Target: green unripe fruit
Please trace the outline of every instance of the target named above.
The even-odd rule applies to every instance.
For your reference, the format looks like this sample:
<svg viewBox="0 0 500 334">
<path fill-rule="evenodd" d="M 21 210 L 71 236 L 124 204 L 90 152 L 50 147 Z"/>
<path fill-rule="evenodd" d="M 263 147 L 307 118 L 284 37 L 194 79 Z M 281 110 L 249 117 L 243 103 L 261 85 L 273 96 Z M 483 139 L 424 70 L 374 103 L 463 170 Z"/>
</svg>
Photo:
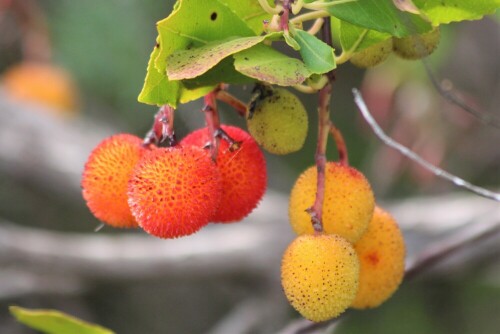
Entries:
<svg viewBox="0 0 500 334">
<path fill-rule="evenodd" d="M 249 110 L 247 120 L 247 126 L 250 133 L 259 144 L 270 153 L 282 155 L 297 151 L 302 148 L 307 135 L 308 125 L 308 117 L 304 106 L 296 95 L 282 88 L 272 89 L 265 97 L 255 101 L 254 110 Z"/>
<path fill-rule="evenodd" d="M 368 68 L 373 67 L 381 63 L 386 60 L 391 53 L 393 47 L 393 43 L 392 39 L 388 39 L 384 41 L 370 46 L 354 54 L 350 59 L 351 63 L 356 66 L 362 68 Z"/>
<path fill-rule="evenodd" d="M 440 32 L 439 28 L 435 28 L 431 31 L 420 35 L 414 35 L 402 38 L 393 38 L 393 51 L 399 56 L 405 59 L 414 60 L 423 58 L 431 54 L 437 47 L 439 43 L 440 39 Z"/>
</svg>

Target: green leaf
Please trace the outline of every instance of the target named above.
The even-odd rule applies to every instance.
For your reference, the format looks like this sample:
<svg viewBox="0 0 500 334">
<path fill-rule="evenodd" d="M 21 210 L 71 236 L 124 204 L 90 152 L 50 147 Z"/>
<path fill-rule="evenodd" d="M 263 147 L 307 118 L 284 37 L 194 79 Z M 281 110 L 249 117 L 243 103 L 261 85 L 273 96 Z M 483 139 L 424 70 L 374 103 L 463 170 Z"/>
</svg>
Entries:
<svg viewBox="0 0 500 334">
<path fill-rule="evenodd" d="M 236 70 L 249 77 L 265 82 L 282 86 L 291 86 L 302 83 L 305 79 L 309 77 L 311 73 L 302 61 L 289 57 L 279 52 L 268 46 L 259 44 L 251 48 L 238 53 L 233 56 L 235 60 L 234 65 Z"/>
<path fill-rule="evenodd" d="M 416 34 L 420 34 L 431 30 L 431 25 L 418 15 L 398 10 L 391 0 L 360 0 L 358 1 L 350 2 L 329 6 L 324 8 L 332 15 L 340 19 L 365 28 L 388 33 L 394 36 L 401 37 Z M 330 0 L 325 2 L 335 3 Z"/>
<path fill-rule="evenodd" d="M 181 90 L 181 93 L 179 98 L 179 102 L 182 103 L 186 103 L 197 99 L 207 94 L 217 87 L 215 85 L 213 86 L 204 86 L 196 88 L 191 89 L 185 88 Z"/>
<path fill-rule="evenodd" d="M 187 50 L 182 50 L 176 51 L 167 58 L 167 74 L 170 80 L 174 80 L 191 79 L 199 76 L 207 72 L 225 58 L 233 54 L 249 48 L 263 41 L 269 37 L 275 37 L 272 35 L 282 35 L 279 33 L 269 35 L 237 38 L 232 38 L 228 40 L 212 42 L 200 47 Z"/>
<path fill-rule="evenodd" d="M 436 26 L 440 24 L 447 24 L 451 22 L 457 22 L 465 20 L 475 20 L 480 19 L 487 14 L 493 14 L 500 6 L 500 0 L 413 0 L 413 3 L 431 20 L 432 24 Z"/>
<path fill-rule="evenodd" d="M 242 20 L 246 23 L 248 27 L 254 31 L 255 35 L 260 35 L 264 29 L 263 20 L 270 20 L 272 16 L 264 10 L 256 0 L 219 0 L 219 2 L 223 3 L 229 8 Z M 274 5 L 274 0 L 268 0 L 268 3 Z"/>
<path fill-rule="evenodd" d="M 48 334 L 113 334 L 114 332 L 98 325 L 92 324 L 55 310 L 31 310 L 15 306 L 10 306 L 9 309 L 13 316 L 20 322 L 31 328 L 41 331 Z"/>
<path fill-rule="evenodd" d="M 263 31 L 263 20 L 270 19 L 270 15 L 265 12 L 255 0 L 215 0 L 211 1 L 179 0 L 174 6 L 172 13 L 165 19 L 157 23 L 159 33 L 158 46 L 154 51 L 148 65 L 148 72 L 144 86 L 139 96 L 139 102 L 159 105 L 168 104 L 175 107 L 178 103 L 200 97 L 206 92 L 213 88 L 213 84 L 206 86 L 196 86 L 192 81 L 187 88 L 180 81 L 172 80 L 166 75 L 167 57 L 176 51 L 204 45 L 209 42 L 228 38 L 234 36 L 241 36 L 246 37 L 258 35 Z M 211 77 L 215 77 L 220 73 L 229 77 L 219 77 L 219 82 L 231 82 L 238 74 L 235 70 L 229 71 L 226 68 L 223 72 L 210 73 Z"/>
<path fill-rule="evenodd" d="M 390 34 L 368 29 L 351 24 L 345 21 L 341 21 L 340 26 L 340 40 L 342 48 L 344 52 L 351 52 L 353 53 L 358 52 L 372 45 L 377 44 L 392 37 Z"/>
<path fill-rule="evenodd" d="M 231 57 L 223 60 L 219 64 L 209 71 L 200 76 L 182 81 L 183 85 L 188 89 L 195 89 L 199 87 L 206 86 L 214 86 L 222 82 L 230 84 L 244 84 L 256 81 L 246 76 L 235 70 L 234 65 L 234 59 Z"/>
<path fill-rule="evenodd" d="M 287 45 L 294 49 L 295 51 L 299 51 L 300 50 L 300 46 L 294 38 L 289 34 L 283 34 L 283 36 Z"/>
<path fill-rule="evenodd" d="M 300 46 L 300 50 L 299 51 L 305 64 L 311 73 L 318 74 L 326 73 L 334 69 L 336 66 L 335 62 L 334 49 L 316 37 L 302 30 L 296 29 L 294 38 Z"/>
<path fill-rule="evenodd" d="M 175 81 L 169 81 L 166 75 L 159 72 L 154 65 L 154 61 L 160 52 L 161 47 L 157 45 L 151 54 L 148 64 L 147 73 L 143 87 L 138 97 L 138 101 L 143 103 L 155 105 L 161 105 L 168 104 L 175 107 L 177 104 L 179 93 L 181 87 L 179 82 Z"/>
<path fill-rule="evenodd" d="M 213 0 L 209 1 L 189 0 L 179 0 L 175 9 L 167 18 L 157 23 L 157 27 L 160 37 L 161 51 L 155 61 L 155 66 L 159 72 L 164 73 L 166 69 L 167 59 L 173 52 L 201 46 L 212 41 L 223 40 L 229 37 L 236 36 L 244 37 L 255 36 L 255 32 L 247 23 L 250 18 L 246 16 L 246 10 L 253 8 L 250 3 L 253 0 L 244 0 L 240 1 L 232 0 Z"/>
</svg>

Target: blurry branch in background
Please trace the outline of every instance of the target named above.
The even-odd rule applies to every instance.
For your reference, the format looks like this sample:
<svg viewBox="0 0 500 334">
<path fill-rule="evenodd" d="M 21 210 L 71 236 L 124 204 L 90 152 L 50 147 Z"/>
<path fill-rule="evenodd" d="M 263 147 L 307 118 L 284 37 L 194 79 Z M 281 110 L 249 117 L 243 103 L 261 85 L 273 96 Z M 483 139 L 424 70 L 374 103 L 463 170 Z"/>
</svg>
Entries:
<svg viewBox="0 0 500 334">
<path fill-rule="evenodd" d="M 380 127 L 370 113 L 360 93 L 357 89 L 353 89 L 354 100 L 366 122 L 367 122 L 379 139 L 383 141 L 387 145 L 396 150 L 414 162 L 443 179 L 450 181 L 459 187 L 464 188 L 486 198 L 500 202 L 500 194 L 472 184 L 467 181 L 456 176 L 432 164 L 408 148 L 389 137 Z"/>
<path fill-rule="evenodd" d="M 481 112 L 477 110 L 469 105 L 462 99 L 458 96 L 449 88 L 444 87 L 438 80 L 429 65 L 426 60 L 422 60 L 422 63 L 431 82 L 433 86 L 441 96 L 449 102 L 459 107 L 463 110 L 467 112 L 478 119 L 484 124 L 500 129 L 500 118 L 496 117 L 496 115 L 489 113 Z"/>
</svg>

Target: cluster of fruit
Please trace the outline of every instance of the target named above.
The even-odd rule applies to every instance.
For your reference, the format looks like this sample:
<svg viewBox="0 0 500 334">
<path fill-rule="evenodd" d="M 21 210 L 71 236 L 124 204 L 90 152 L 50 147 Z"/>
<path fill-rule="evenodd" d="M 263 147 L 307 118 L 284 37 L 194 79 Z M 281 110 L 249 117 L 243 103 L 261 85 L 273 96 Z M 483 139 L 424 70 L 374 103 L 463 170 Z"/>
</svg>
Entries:
<svg viewBox="0 0 500 334">
<path fill-rule="evenodd" d="M 289 205 L 289 216 L 292 227 L 299 236 L 289 245 L 283 257 L 281 272 L 282 285 L 286 296 L 293 307 L 306 318 L 313 321 L 323 321 L 336 317 L 350 307 L 357 308 L 370 308 L 378 306 L 390 297 L 401 283 L 404 273 L 405 244 L 401 233 L 394 219 L 386 212 L 375 205 L 374 195 L 366 178 L 354 168 L 337 163 L 328 162 L 325 169 L 325 193 L 322 222 L 324 232 L 315 232 L 311 223 L 311 218 L 307 211 L 312 206 L 315 199 L 317 186 L 317 174 L 316 167 L 311 167 L 302 174 L 296 182 L 291 193 Z"/>
<path fill-rule="evenodd" d="M 142 227 L 146 232 L 161 238 L 174 238 L 194 233 L 210 222 L 228 223 L 241 220 L 255 208 L 265 192 L 267 180 L 266 165 L 263 154 L 255 140 L 246 132 L 234 126 L 222 126 L 221 128 L 232 141 L 221 140 L 215 162 L 206 148 L 212 137 L 207 128 L 197 130 L 188 135 L 176 146 L 165 148 L 143 143 L 142 139 L 129 134 L 118 134 L 104 140 L 91 153 L 85 166 L 82 181 L 83 196 L 91 212 L 100 220 L 115 227 Z"/>
<path fill-rule="evenodd" d="M 387 59 L 392 52 L 404 59 L 414 60 L 423 58 L 431 54 L 438 46 L 440 39 L 440 32 L 439 28 L 434 28 L 432 31 L 419 35 L 413 35 L 401 38 L 393 37 L 368 47 L 354 54 L 350 59 L 351 63 L 358 67 L 365 68 L 373 67 Z"/>
</svg>

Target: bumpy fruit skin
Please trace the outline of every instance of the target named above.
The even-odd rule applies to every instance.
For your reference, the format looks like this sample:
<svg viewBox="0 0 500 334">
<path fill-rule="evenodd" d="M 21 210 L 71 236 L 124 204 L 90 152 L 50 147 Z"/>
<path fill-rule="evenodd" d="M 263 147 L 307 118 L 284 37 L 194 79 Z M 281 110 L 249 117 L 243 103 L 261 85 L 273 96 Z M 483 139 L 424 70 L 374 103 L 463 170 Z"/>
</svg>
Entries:
<svg viewBox="0 0 500 334">
<path fill-rule="evenodd" d="M 62 69 L 50 64 L 31 62 L 26 62 L 13 66 L 5 72 L 2 78 L 3 85 L 7 93 L 11 96 L 17 99 L 35 102 L 46 105 L 61 111 L 61 114 L 72 114 L 76 110 L 77 100 L 77 96 L 76 89 L 69 74 Z"/>
<path fill-rule="evenodd" d="M 403 237 L 395 221 L 390 214 L 376 206 L 373 218 L 366 233 L 362 237 L 354 246 L 360 262 L 360 270 L 359 287 L 357 295 L 351 307 L 360 309 L 377 307 L 385 301 L 396 291 L 402 280 L 404 273 L 405 246 Z"/>
<path fill-rule="evenodd" d="M 316 235 L 303 235 L 296 238 L 289 246 L 285 252 L 282 260 L 281 275 L 282 285 L 286 296 L 290 303 L 303 317 L 316 322 L 328 320 L 337 316 L 350 306 L 356 295 L 358 286 L 359 264 L 356 254 L 351 244 L 346 240 L 336 235 L 314 234 Z"/>
<path fill-rule="evenodd" d="M 161 238 L 175 238 L 192 234 L 208 223 L 218 207 L 222 189 L 219 174 L 214 163 L 201 148 L 190 146 L 171 148 L 159 148 L 145 153 L 136 166 L 130 179 L 128 189 L 129 205 L 134 216 L 141 227 L 148 233 Z"/>
<path fill-rule="evenodd" d="M 423 58 L 431 54 L 437 47 L 439 43 L 440 39 L 440 32 L 439 28 L 435 28 L 429 32 L 419 35 L 414 35 L 402 38 L 393 37 L 393 50 L 395 54 L 405 59 L 414 60 Z"/>
<path fill-rule="evenodd" d="M 392 39 L 388 39 L 384 41 L 370 46 L 356 53 L 350 58 L 350 62 L 354 65 L 361 68 L 370 68 L 375 66 L 385 61 L 392 52 L 393 45 Z"/>
<path fill-rule="evenodd" d="M 261 146 L 270 153 L 281 155 L 292 153 L 301 149 L 306 139 L 308 127 L 308 118 L 306 110 L 298 97 L 285 89 L 281 88 L 273 89 L 272 95 L 271 95 L 258 102 L 251 118 L 247 118 L 247 126 L 250 133 Z"/>
<path fill-rule="evenodd" d="M 258 204 L 265 192 L 267 183 L 267 176 L 265 159 L 263 154 L 255 140 L 245 131 L 237 127 L 224 125 L 220 127 L 234 140 L 241 143 L 239 147 L 233 151 L 230 150 L 230 146 L 228 142 L 224 140 L 220 140 L 219 150 L 217 156 L 216 164 L 221 177 L 222 189 L 222 193 L 219 207 L 211 219 L 211 221 L 225 223 L 239 221 L 248 215 Z M 210 141 L 210 136 L 207 128 L 202 128 L 191 133 L 182 140 L 181 144 L 186 146 L 191 145 L 202 147 Z"/>
<path fill-rule="evenodd" d="M 362 173 L 351 167 L 328 161 L 325 168 L 325 194 L 323 206 L 323 227 L 325 232 L 329 234 L 338 234 L 354 244 L 366 230 L 372 217 L 375 204 L 374 196 L 369 183 Z M 305 211 L 312 206 L 315 200 L 317 187 L 317 171 L 315 165 L 306 170 L 297 180 L 291 192 L 289 204 L 289 215 L 291 226 L 297 234 L 313 234 L 314 230 L 311 223 L 311 216 Z"/>
<path fill-rule="evenodd" d="M 142 140 L 134 135 L 128 134 L 117 134 L 102 141 L 91 153 L 85 165 L 81 183 L 83 196 L 90 210 L 94 216 L 105 223 L 115 227 L 138 227 L 137 223 L 130 211 L 127 200 L 127 185 L 133 169 L 135 165 L 145 150 L 142 146 Z"/>
</svg>

